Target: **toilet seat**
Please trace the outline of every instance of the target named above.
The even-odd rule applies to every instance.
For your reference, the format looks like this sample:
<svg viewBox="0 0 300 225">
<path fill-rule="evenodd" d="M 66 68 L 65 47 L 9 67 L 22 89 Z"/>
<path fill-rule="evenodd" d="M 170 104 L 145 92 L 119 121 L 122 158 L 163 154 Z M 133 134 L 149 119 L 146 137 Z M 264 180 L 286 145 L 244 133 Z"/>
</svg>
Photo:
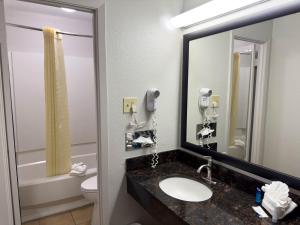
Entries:
<svg viewBox="0 0 300 225">
<path fill-rule="evenodd" d="M 97 176 L 95 176 L 88 178 L 88 179 L 81 183 L 81 190 L 84 192 L 96 192 L 98 191 L 97 184 Z"/>
</svg>

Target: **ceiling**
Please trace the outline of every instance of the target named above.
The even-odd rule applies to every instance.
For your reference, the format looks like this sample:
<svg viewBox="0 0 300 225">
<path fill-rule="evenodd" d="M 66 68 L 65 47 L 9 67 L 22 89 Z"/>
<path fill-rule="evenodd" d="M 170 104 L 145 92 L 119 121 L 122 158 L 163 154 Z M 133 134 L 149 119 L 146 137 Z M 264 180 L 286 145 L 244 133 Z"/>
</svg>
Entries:
<svg viewBox="0 0 300 225">
<path fill-rule="evenodd" d="M 4 0 L 5 8 L 7 10 L 18 10 L 28 12 L 32 12 L 50 15 L 55 16 L 59 16 L 84 20 L 92 20 L 92 15 L 91 13 L 83 12 L 78 11 L 70 13 L 64 11 L 57 7 L 50 6 L 32 3 L 15 0 Z"/>
</svg>

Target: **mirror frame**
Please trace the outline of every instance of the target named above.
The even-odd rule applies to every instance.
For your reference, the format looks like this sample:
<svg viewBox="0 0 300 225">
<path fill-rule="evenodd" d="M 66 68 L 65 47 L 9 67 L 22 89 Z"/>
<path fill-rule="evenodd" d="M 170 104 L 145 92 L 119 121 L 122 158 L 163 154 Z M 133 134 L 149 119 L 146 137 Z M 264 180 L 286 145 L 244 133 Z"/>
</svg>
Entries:
<svg viewBox="0 0 300 225">
<path fill-rule="evenodd" d="M 203 30 L 183 35 L 183 55 L 182 78 L 182 90 L 181 133 L 181 147 L 183 148 L 202 155 L 208 155 L 213 157 L 213 159 L 261 177 L 270 180 L 279 180 L 285 183 L 293 189 L 300 190 L 300 178 L 290 175 L 256 164 L 248 162 L 204 148 L 186 141 L 187 129 L 187 105 L 188 89 L 189 45 L 190 41 L 235 29 L 254 24 L 300 12 L 300 1 L 294 1 L 293 4 L 288 4 L 284 7 L 280 6 L 276 7 L 272 10 L 254 14 L 249 18 L 237 19 L 226 24 L 213 27 L 209 27 Z"/>
</svg>

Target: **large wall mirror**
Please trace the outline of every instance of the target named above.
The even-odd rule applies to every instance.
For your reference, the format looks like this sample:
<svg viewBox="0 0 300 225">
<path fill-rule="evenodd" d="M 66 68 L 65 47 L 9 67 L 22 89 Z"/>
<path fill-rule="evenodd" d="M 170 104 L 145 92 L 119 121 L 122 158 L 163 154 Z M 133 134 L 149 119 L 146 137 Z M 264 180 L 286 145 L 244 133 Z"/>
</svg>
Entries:
<svg viewBox="0 0 300 225">
<path fill-rule="evenodd" d="M 299 116 L 300 102 L 300 13 L 280 17 L 222 32 L 206 35 L 199 34 L 199 37 L 186 35 L 184 39 L 184 58 L 182 132 L 182 146 L 199 153 L 212 155 L 217 159 L 257 174 L 262 175 L 270 179 L 279 179 L 283 180 L 295 188 L 300 189 L 300 120 Z"/>
</svg>

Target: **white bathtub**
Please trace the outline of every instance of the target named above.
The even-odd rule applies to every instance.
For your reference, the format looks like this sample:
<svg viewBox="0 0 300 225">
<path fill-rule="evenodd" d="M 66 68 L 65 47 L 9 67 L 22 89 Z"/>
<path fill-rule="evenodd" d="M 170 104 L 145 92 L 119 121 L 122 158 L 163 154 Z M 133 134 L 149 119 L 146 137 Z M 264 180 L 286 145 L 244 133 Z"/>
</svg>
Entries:
<svg viewBox="0 0 300 225">
<path fill-rule="evenodd" d="M 48 204 L 66 199 L 70 199 L 81 195 L 80 186 L 81 182 L 91 176 L 96 175 L 97 171 L 97 166 L 96 153 L 92 153 L 90 154 L 86 154 L 74 156 L 72 159 L 73 163 L 79 162 L 83 162 L 88 166 L 88 170 L 86 175 L 82 177 L 74 177 L 67 174 L 53 177 L 46 177 L 45 172 L 45 161 L 38 162 L 19 165 L 18 168 L 19 188 L 20 200 L 21 208 L 25 208 Z"/>
</svg>

